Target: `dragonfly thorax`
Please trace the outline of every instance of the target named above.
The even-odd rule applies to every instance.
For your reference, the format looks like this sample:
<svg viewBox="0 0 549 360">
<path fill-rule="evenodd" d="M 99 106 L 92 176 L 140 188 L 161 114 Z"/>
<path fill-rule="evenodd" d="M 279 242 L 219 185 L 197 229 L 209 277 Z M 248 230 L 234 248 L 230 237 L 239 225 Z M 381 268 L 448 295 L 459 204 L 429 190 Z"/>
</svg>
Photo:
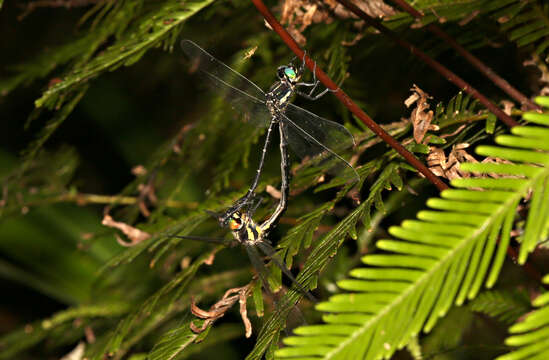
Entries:
<svg viewBox="0 0 549 360">
<path fill-rule="evenodd" d="M 245 213 L 240 213 L 242 212 L 238 211 L 232 214 L 228 222 L 229 227 L 235 239 L 239 242 L 245 245 L 253 245 L 259 242 L 263 241 L 264 233 L 260 226 L 256 224 L 254 220 Z"/>
<path fill-rule="evenodd" d="M 280 81 L 272 85 L 270 91 L 266 95 L 266 105 L 271 113 L 272 117 L 276 117 L 278 111 L 284 111 L 288 103 L 290 102 L 295 91 L 294 86 L 290 83 L 286 81 Z"/>
</svg>

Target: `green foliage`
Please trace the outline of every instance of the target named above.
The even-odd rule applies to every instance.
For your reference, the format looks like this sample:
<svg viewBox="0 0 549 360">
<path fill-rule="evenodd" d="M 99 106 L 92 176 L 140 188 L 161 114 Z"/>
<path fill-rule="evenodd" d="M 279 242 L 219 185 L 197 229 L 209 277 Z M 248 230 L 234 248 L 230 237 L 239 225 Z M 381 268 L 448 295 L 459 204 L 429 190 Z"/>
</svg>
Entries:
<svg viewBox="0 0 549 360">
<path fill-rule="evenodd" d="M 0 359 L 12 359 L 20 352 L 36 344 L 49 336 L 53 335 L 55 330 L 69 331 L 71 326 L 70 322 L 78 319 L 83 322 L 77 328 L 78 333 L 81 337 L 85 325 L 90 324 L 90 318 L 97 318 L 114 317 L 124 313 L 128 310 L 127 304 L 119 303 L 105 303 L 100 305 L 82 306 L 66 310 L 58 313 L 50 318 L 30 324 L 19 330 L 0 338 L 0 346 L 3 350 L 0 356 Z"/>
<path fill-rule="evenodd" d="M 209 329 L 205 332 L 201 334 L 196 334 L 191 331 L 189 326 L 189 322 L 185 322 L 181 327 L 171 330 L 162 336 L 161 339 L 148 355 L 148 359 L 153 360 L 160 360 L 185 359 L 199 353 L 204 350 L 215 346 L 226 341 L 243 336 L 244 334 L 242 327 L 230 324 L 216 327 L 216 329 Z M 214 333 L 208 337 L 210 331 Z M 197 321 L 197 326 L 201 325 Z M 197 345 L 192 343 L 197 341 Z"/>
<path fill-rule="evenodd" d="M 370 267 L 353 269 L 350 273 L 352 278 L 339 281 L 338 285 L 343 289 L 352 292 L 332 296 L 329 301 L 318 304 L 315 308 L 327 314 L 322 318 L 327 324 L 305 326 L 295 329 L 296 335 L 283 340 L 288 347 L 276 351 L 279 358 L 316 358 L 335 359 L 358 358 L 371 359 L 388 358 L 422 330 L 429 333 L 440 317 L 444 316 L 453 304 L 462 305 L 466 299 L 475 299 L 483 283 L 490 289 L 497 280 L 510 239 L 510 233 L 518 204 L 532 191 L 531 206 L 518 260 L 522 264 L 538 242 L 543 240 L 547 230 L 549 195 L 546 184 L 549 178 L 549 156 L 537 149 L 549 150 L 546 140 L 549 129 L 549 114 L 528 113 L 524 116 L 526 120 L 543 126 L 521 126 L 512 129 L 513 135 L 498 136 L 495 141 L 502 146 L 477 146 L 477 154 L 513 161 L 513 164 L 487 163 L 462 164 L 461 169 L 482 174 L 496 174 L 504 177 L 490 178 L 468 178 L 456 179 L 451 182 L 457 189 L 443 191 L 440 198 L 428 199 L 427 204 L 432 210 L 419 211 L 417 220 L 406 220 L 398 227 L 391 227 L 388 232 L 399 239 L 378 240 L 376 247 L 389 253 L 366 255 L 361 260 Z"/>
<path fill-rule="evenodd" d="M 529 310 L 530 304 L 528 295 L 522 291 L 517 290 L 513 291 L 493 290 L 480 293 L 471 303 L 471 309 L 485 314 L 506 323 L 513 323 L 515 321 Z"/>
<path fill-rule="evenodd" d="M 524 119 L 542 124 L 514 128 L 511 135 L 497 136 L 498 147 L 486 146 L 502 129 L 476 101 L 461 92 L 448 101 L 437 93 L 452 94 L 457 90 L 437 87 L 428 74 L 420 71 L 416 63 L 403 58 L 386 39 L 366 31 L 365 39 L 350 46 L 340 46 L 364 34 L 354 20 L 335 14 L 306 30 L 307 50 L 338 83 L 393 136 L 424 161 L 430 146 L 411 141 L 412 124 L 399 120 L 410 115 L 401 103 L 410 84 L 417 83 L 439 101 L 434 120 L 442 131 L 430 133 L 434 144 L 484 141 L 477 154 L 512 160 L 514 164 L 462 164 L 476 177 L 452 181 L 455 188 L 427 201 L 432 210 L 420 211 L 417 220 L 405 220 L 400 227 L 391 226 L 417 210 L 431 189 L 398 155 L 330 96 L 317 103 L 299 102 L 323 116 L 344 123 L 357 139 L 357 147 L 347 151 L 360 176 L 359 183 L 350 183 L 351 173 L 323 174 L 327 166 L 304 161 L 292 168 L 291 198 L 285 221 L 269 236 L 282 260 L 296 272 L 299 288 L 312 289 L 323 300 L 334 291 L 333 281 L 342 275 L 328 273 L 334 255 L 340 268 L 355 268 L 361 259 L 368 267 L 356 268 L 338 285 L 349 293 L 336 294 L 316 306 L 317 314 L 294 286 L 269 300 L 256 285 L 247 307 L 257 339 L 245 343 L 237 309 L 199 335 L 191 332 L 190 298 L 203 308 L 219 299 L 226 290 L 254 281 L 251 266 L 238 249 L 226 249 L 169 237 L 174 234 L 228 237 L 206 210 L 223 211 L 245 192 L 257 159 L 264 129 L 243 124 L 221 99 L 210 100 L 193 86 L 192 67 L 177 59 L 176 45 L 180 38 L 207 39 L 199 42 L 233 67 L 263 86 L 272 82 L 274 69 L 291 58 L 289 50 L 266 28 L 250 2 L 107 0 L 83 10 L 78 29 L 60 40 L 30 49 L 35 57 L 10 67 L 13 75 L 0 80 L 3 105 L 20 95 L 17 90 L 46 78 L 26 128 L 32 131 L 29 144 L 21 142 L 13 152 L 24 149 L 20 161 L 0 153 L 1 188 L 0 199 L 0 276 L 56 301 L 68 309 L 25 325 L 0 338 L 0 358 L 11 359 L 38 353 L 57 358 L 92 332 L 96 342 L 86 342 L 86 359 L 160 359 L 207 358 L 213 349 L 223 348 L 226 358 L 324 358 L 387 358 L 404 346 L 418 360 L 460 345 L 475 317 L 466 307 L 451 307 L 475 298 L 471 308 L 509 323 L 527 312 L 523 299 L 504 288 L 478 294 L 484 282 L 489 288 L 497 282 L 513 225 L 525 230 L 515 239 L 521 243 L 518 263 L 523 264 L 539 242 L 547 238 L 548 225 L 547 114 L 526 114 Z M 547 50 L 546 6 L 533 1 L 509 0 L 436 1 L 420 0 L 412 3 L 427 15 L 410 29 L 414 19 L 400 12 L 383 22 L 437 55 L 449 47 L 426 32 L 424 25 L 437 22 L 468 48 L 485 48 L 508 35 L 507 45 L 535 47 L 539 54 Z M 148 157 L 138 160 L 146 171 L 127 181 L 127 172 L 139 156 L 123 158 L 121 169 L 105 169 L 89 160 L 100 147 L 124 148 L 129 154 L 146 144 L 153 144 Z M 98 97 L 106 103 L 96 104 L 92 93 L 101 82 L 137 98 L 130 106 L 145 114 L 143 120 L 125 116 L 98 122 L 97 118 L 124 107 L 105 93 Z M 264 197 L 255 219 L 267 217 L 277 200 L 266 195 L 267 185 L 279 185 L 279 162 L 273 143 L 258 192 Z M 119 246 L 114 237 L 126 235 L 100 225 L 103 214 L 152 236 L 127 249 Z M 288 320 L 299 302 L 306 318 L 323 315 L 324 324 L 297 328 L 295 336 L 282 339 L 289 347 L 277 350 Z M 70 129 L 74 123 L 84 135 L 101 133 L 93 150 L 80 148 Z M 152 133 L 129 134 L 141 120 L 161 129 L 157 140 Z M 269 280 L 275 288 L 284 288 L 280 270 L 271 263 Z M 521 345 L 540 334 L 528 329 L 508 345 Z M 377 241 L 378 252 L 370 255 L 370 243 L 387 233 L 399 239 Z M 106 209 L 92 209 L 95 203 L 108 205 Z M 488 94 L 494 101 L 502 94 Z"/>
<path fill-rule="evenodd" d="M 191 1 L 186 3 L 184 7 L 179 1 L 168 1 L 161 5 L 154 11 L 149 12 L 132 27 L 132 31 L 124 36 L 119 35 L 120 39 L 116 45 L 111 46 L 90 61 L 74 69 L 58 83 L 50 88 L 35 102 L 37 107 L 45 106 L 51 106 L 58 101 L 60 94 L 106 71 L 112 71 L 123 65 L 128 66 L 137 62 L 151 47 L 162 46 L 166 49 L 171 49 L 177 39 L 182 23 L 212 2 L 207 0 L 205 1 Z M 124 16 L 126 12 L 120 11 L 120 17 Z M 118 19 L 108 19 L 113 22 Z"/>
<path fill-rule="evenodd" d="M 515 350 L 496 359 L 498 360 L 538 359 L 546 359 L 549 355 L 549 347 L 546 340 L 549 328 L 548 303 L 549 305 L 549 294 L 545 292 L 532 301 L 532 305 L 540 309 L 538 309 L 526 315 L 525 319 L 511 326 L 508 331 L 513 335 L 505 339 L 505 343 L 510 346 L 519 347 Z M 542 280 L 544 284 L 549 284 L 549 276 L 546 275 Z"/>
<path fill-rule="evenodd" d="M 467 329 L 469 329 L 474 319 L 473 313 L 466 307 L 452 307 L 446 315 L 439 320 L 431 332 L 427 335 L 422 343 L 422 349 L 424 354 L 424 358 L 428 359 L 432 357 L 438 358 L 436 355 L 459 348 L 459 345 L 463 343 L 463 339 L 466 334 Z"/>
<path fill-rule="evenodd" d="M 506 18 L 502 25 L 502 30 L 507 32 L 510 40 L 514 41 L 519 47 L 532 45 L 536 54 L 544 54 L 549 47 L 549 41 L 547 37 L 549 34 L 549 4 L 541 2 L 531 1 L 526 4 L 521 2 L 512 6 L 508 15 L 510 19 Z"/>
<path fill-rule="evenodd" d="M 70 97 L 67 104 L 50 119 L 39 134 L 35 142 L 30 144 L 24 155 L 25 159 L 20 171 L 24 172 L 30 164 L 44 144 L 55 131 L 67 118 L 82 98 L 87 90 L 87 86 L 83 86 L 79 89 L 75 90 L 75 94 Z"/>
<path fill-rule="evenodd" d="M 469 94 L 465 94 L 461 91 L 449 101 L 446 107 L 441 103 L 437 104 L 435 112 L 435 118 L 438 124 L 443 127 L 458 123 L 461 123 L 465 120 L 474 120 L 473 116 L 477 115 L 479 105 L 478 101 L 474 99 Z"/>
</svg>

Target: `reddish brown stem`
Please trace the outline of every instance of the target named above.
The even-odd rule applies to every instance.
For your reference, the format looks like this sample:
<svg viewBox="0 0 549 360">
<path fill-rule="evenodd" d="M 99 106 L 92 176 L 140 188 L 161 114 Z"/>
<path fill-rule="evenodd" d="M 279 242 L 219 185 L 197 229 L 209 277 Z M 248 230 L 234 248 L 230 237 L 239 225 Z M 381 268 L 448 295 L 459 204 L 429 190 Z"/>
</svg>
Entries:
<svg viewBox="0 0 549 360">
<path fill-rule="evenodd" d="M 533 110 L 541 110 L 541 107 L 536 104 L 501 77 L 479 59 L 464 48 L 459 44 L 448 34 L 435 24 L 429 24 L 425 27 L 437 36 L 445 41 L 476 68 L 481 73 L 492 81 L 497 86 L 510 96 L 528 109 Z M 419 20 L 425 15 L 418 11 L 405 1 L 403 0 L 390 0 L 404 10 Z"/>
<path fill-rule="evenodd" d="M 441 191 L 449 188 L 446 184 L 429 170 L 425 165 L 386 132 L 352 101 L 320 68 L 308 57 L 291 36 L 280 24 L 267 8 L 261 0 L 251 0 L 271 27 L 297 56 L 300 59 L 304 59 L 306 65 L 311 71 L 315 71 L 316 76 L 327 88 L 331 89 L 336 97 L 355 115 L 378 136 L 380 137 L 411 164 L 415 168 L 437 187 Z"/>
<path fill-rule="evenodd" d="M 251 0 L 271 27 L 297 56 L 304 59 L 307 67 L 312 71 L 315 71 L 316 77 L 327 87 L 333 91 L 335 96 L 354 114 L 375 133 L 379 136 L 408 161 L 413 166 L 435 185 L 441 192 L 449 187 L 435 175 L 423 164 L 387 133 L 354 103 L 319 67 L 308 57 L 291 36 L 280 24 L 267 8 L 261 0 Z M 531 265 L 526 264 L 525 269 L 529 275 L 535 278 L 540 278 L 539 274 Z M 438 63 L 424 55 L 433 63 L 437 65 L 446 71 L 446 76 L 451 75 L 460 80 L 467 86 L 465 82 Z M 512 259 L 516 259 L 516 252 L 510 245 L 507 250 L 508 256 Z M 410 51 L 420 51 L 408 43 Z M 512 126 L 518 125 L 515 121 L 509 117 L 512 125 L 507 125 Z M 344 4 L 349 2 L 343 0 L 337 0 Z M 353 7 L 360 12 L 362 11 L 349 3 Z M 400 39 L 396 38 L 396 41 L 400 43 Z M 490 103 L 486 100 L 492 107 L 496 107 Z M 350 6 L 350 10 L 356 13 Z M 467 87 L 462 87 L 467 91 Z"/>
<path fill-rule="evenodd" d="M 359 8 L 348 0 L 336 0 L 360 18 L 379 31 L 390 38 L 401 46 L 409 50 L 414 55 L 418 57 L 428 65 L 441 74 L 457 86 L 475 98 L 494 114 L 503 122 L 511 128 L 519 124 L 495 105 L 487 98 L 465 81 L 441 64 L 413 45 L 402 39 L 398 35 L 381 24 L 369 16 Z"/>
</svg>

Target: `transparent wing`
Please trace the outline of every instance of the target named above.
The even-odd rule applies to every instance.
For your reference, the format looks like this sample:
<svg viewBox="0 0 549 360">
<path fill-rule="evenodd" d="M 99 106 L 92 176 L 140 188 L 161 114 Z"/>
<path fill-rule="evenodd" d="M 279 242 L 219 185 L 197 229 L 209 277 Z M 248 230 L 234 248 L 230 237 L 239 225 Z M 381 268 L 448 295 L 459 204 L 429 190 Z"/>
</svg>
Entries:
<svg viewBox="0 0 549 360">
<path fill-rule="evenodd" d="M 265 292 L 272 300 L 277 307 L 278 305 L 277 298 L 272 292 L 268 283 L 269 273 L 264 263 L 258 250 L 253 246 L 245 246 L 246 250 L 253 266 L 258 274 L 260 278 Z M 302 324 L 306 323 L 302 313 L 297 306 L 297 304 L 292 305 L 292 313 L 286 319 L 286 323 L 289 324 L 293 323 Z M 313 299 L 312 301 L 316 303 L 316 299 L 310 294 L 307 294 Z M 280 265 L 281 270 L 283 267 L 287 273 L 289 271 L 283 266 L 285 265 Z M 259 244 L 265 244 L 264 242 Z"/>
<path fill-rule="evenodd" d="M 269 256 L 271 259 L 281 270 L 292 282 L 297 288 L 300 293 L 305 296 L 314 303 L 317 303 L 318 301 L 313 295 L 302 286 L 288 269 L 286 265 L 283 260 L 277 254 L 275 250 L 272 246 L 265 242 L 260 242 L 256 245 L 262 250 L 265 255 Z"/>
<path fill-rule="evenodd" d="M 319 164 L 325 169 L 331 173 L 338 173 L 344 171 L 350 171 L 357 181 L 359 177 L 355 169 L 339 154 L 355 145 L 354 139 L 352 135 L 344 126 L 316 115 L 302 108 L 296 106 L 292 104 L 288 104 L 283 121 L 287 124 L 286 134 L 289 146 L 300 158 L 309 159 L 315 164 Z"/>
<path fill-rule="evenodd" d="M 251 263 L 258 274 L 262 283 L 265 292 L 274 300 L 275 300 L 274 294 L 273 294 L 269 285 L 268 279 L 269 277 L 269 273 L 259 253 L 255 247 L 251 246 L 244 245 Z"/>
<path fill-rule="evenodd" d="M 181 47 L 186 57 L 192 62 L 192 66 L 196 66 L 206 83 L 215 93 L 224 98 L 238 111 L 246 115 L 244 121 L 248 120 L 258 126 L 265 126 L 270 122 L 271 116 L 265 104 L 265 93 L 256 85 L 240 74 L 218 60 L 192 41 L 184 39 L 181 43 Z"/>
</svg>

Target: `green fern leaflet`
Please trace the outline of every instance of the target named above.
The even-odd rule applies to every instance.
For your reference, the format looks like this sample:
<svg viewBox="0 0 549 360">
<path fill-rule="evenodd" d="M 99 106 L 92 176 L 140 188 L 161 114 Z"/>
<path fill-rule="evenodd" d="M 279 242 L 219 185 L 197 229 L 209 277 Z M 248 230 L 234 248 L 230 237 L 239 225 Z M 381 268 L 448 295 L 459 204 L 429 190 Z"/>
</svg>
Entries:
<svg viewBox="0 0 549 360">
<path fill-rule="evenodd" d="M 513 163 L 474 163 L 462 164 L 462 169 L 479 174 L 496 174 L 500 176 L 456 179 L 452 181 L 453 189 L 444 191 L 439 198 L 428 199 L 427 206 L 433 209 L 419 212 L 416 220 L 406 220 L 399 227 L 390 227 L 389 232 L 395 239 L 379 240 L 376 246 L 385 253 L 367 255 L 361 259 L 366 266 L 352 270 L 349 278 L 338 282 L 339 287 L 349 292 L 332 296 L 329 301 L 318 304 L 316 309 L 325 313 L 323 317 L 325 324 L 299 327 L 295 331 L 296 336 L 283 339 L 287 347 L 276 351 L 277 358 L 322 359 L 387 359 L 397 350 L 405 346 L 422 331 L 429 332 L 440 317 L 444 316 L 453 304 L 460 305 L 477 295 L 483 284 L 489 288 L 495 284 L 504 260 L 518 204 L 524 199 L 529 198 L 530 208 L 521 244 L 518 262 L 522 265 L 538 242 L 546 236 L 549 223 L 549 191 L 546 186 L 549 176 L 549 114 L 528 113 L 523 118 L 536 125 L 514 127 L 511 135 L 498 136 L 495 142 L 501 146 L 479 146 L 476 151 L 479 155 L 495 157 Z M 549 107 L 549 98 L 537 98 L 539 104 Z"/>
<path fill-rule="evenodd" d="M 546 341 L 549 334 L 549 293 L 545 293 L 534 300 L 532 304 L 540 309 L 528 315 L 525 320 L 512 326 L 509 330 L 513 335 L 506 339 L 506 344 L 512 346 L 519 346 L 520 348 L 515 351 L 499 357 L 495 360 L 518 360 L 523 359 L 540 360 L 549 358 L 549 343 Z M 543 278 L 543 283 L 549 284 L 549 274 Z"/>
</svg>

